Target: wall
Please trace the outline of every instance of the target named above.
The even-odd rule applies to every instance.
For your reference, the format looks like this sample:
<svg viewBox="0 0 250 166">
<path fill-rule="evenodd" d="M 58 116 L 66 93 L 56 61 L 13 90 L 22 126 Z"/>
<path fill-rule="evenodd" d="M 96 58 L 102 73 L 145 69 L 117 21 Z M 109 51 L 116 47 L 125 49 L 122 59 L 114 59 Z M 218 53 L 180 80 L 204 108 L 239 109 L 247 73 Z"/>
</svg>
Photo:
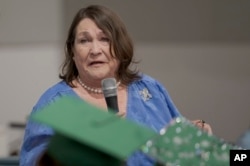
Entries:
<svg viewBox="0 0 250 166">
<path fill-rule="evenodd" d="M 57 81 L 60 62 L 60 56 L 63 57 L 63 46 L 62 42 L 63 22 L 63 1 L 59 0 L 52 1 L 48 0 L 41 1 L 25 0 L 20 1 L 12 0 L 4 0 L 0 2 L 0 67 L 1 83 L 0 89 L 1 93 L 0 98 L 1 103 L 0 108 L 1 112 L 0 121 L 2 123 L 6 123 L 10 121 L 20 121 L 24 122 L 36 101 L 43 91 L 49 86 Z"/>
<path fill-rule="evenodd" d="M 1 146 L 0 156 L 4 156 L 19 148 L 22 138 L 23 130 L 16 128 L 14 129 L 9 127 L 9 122 L 25 122 L 33 106 L 45 89 L 58 81 L 58 74 L 59 68 L 63 54 L 63 46 L 62 41 L 63 35 L 64 1 L 60 0 L 45 0 L 41 1 L 25 0 L 20 1 L 16 0 L 0 0 L 0 74 L 1 78 L 0 87 L 0 128 L 6 129 L 5 134 L 0 133 L 0 137 L 2 141 L 1 145 L 6 145 L 7 149 Z"/>
</svg>

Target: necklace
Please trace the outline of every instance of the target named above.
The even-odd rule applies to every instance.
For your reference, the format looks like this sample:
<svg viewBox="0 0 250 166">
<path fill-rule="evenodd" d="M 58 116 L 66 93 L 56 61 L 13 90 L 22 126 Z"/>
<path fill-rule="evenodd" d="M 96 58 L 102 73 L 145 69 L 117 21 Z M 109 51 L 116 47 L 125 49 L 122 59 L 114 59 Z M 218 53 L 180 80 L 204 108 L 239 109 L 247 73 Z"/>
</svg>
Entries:
<svg viewBox="0 0 250 166">
<path fill-rule="evenodd" d="M 85 89 L 93 93 L 102 94 L 103 92 L 101 88 L 93 88 L 86 85 L 82 82 L 79 76 L 78 75 L 77 79 L 80 85 Z M 116 87 L 118 87 L 120 83 L 120 81 L 118 81 L 116 85 Z"/>
</svg>

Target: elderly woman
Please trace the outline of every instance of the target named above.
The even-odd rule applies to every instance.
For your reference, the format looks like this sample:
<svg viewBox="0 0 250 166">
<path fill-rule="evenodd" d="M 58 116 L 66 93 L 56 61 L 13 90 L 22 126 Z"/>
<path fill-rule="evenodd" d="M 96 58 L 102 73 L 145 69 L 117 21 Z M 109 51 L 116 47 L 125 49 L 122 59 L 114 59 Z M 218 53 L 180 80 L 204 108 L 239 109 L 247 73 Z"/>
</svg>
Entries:
<svg viewBox="0 0 250 166">
<path fill-rule="evenodd" d="M 103 109 L 107 109 L 105 98 L 101 89 L 101 81 L 106 78 L 112 77 L 116 79 L 117 83 L 117 88 L 118 106 L 119 110 L 118 115 L 132 120 L 138 123 L 146 126 L 158 132 L 162 128 L 168 124 L 172 119 L 180 115 L 180 114 L 172 101 L 167 91 L 161 83 L 149 76 L 132 69 L 130 65 L 135 64 L 133 57 L 133 44 L 124 24 L 118 16 L 113 12 L 105 7 L 96 5 L 92 5 L 85 8 L 80 9 L 74 18 L 68 33 L 65 48 L 65 53 L 66 57 L 62 67 L 62 71 L 60 75 L 61 81 L 47 90 L 40 98 L 33 108 L 32 114 L 63 96 L 72 96 L 77 97 L 94 105 Z M 35 165 L 39 157 L 46 149 L 50 138 L 54 133 L 53 129 L 29 121 L 26 127 L 24 139 L 21 152 L 20 163 L 21 166 L 31 166 Z M 140 152 L 136 152 L 128 158 L 127 165 L 134 166 L 149 166 L 154 164 L 153 160 Z M 200 121 L 193 121 L 211 133 L 209 125 L 203 123 L 199 124 Z"/>
</svg>

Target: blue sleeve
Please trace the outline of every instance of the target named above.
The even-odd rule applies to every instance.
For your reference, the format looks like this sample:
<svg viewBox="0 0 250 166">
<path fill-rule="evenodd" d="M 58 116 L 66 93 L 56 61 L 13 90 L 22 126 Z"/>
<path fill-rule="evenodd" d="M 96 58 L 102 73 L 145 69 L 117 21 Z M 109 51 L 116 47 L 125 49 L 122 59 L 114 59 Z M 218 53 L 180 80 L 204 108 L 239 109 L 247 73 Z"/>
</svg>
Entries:
<svg viewBox="0 0 250 166">
<path fill-rule="evenodd" d="M 170 123 L 172 119 L 177 118 L 175 117 L 181 116 L 179 112 L 165 87 L 158 81 L 148 76 L 143 75 L 142 79 L 136 82 L 129 87 L 129 92 L 128 103 L 129 103 L 127 111 L 127 118 L 132 120 L 138 123 L 148 127 L 158 132 L 164 127 Z M 154 160 L 148 156 L 140 152 L 136 152 L 128 158 L 127 162 L 127 166 L 141 165 L 146 166 L 154 166 Z"/>
<path fill-rule="evenodd" d="M 37 161 L 41 155 L 46 149 L 49 141 L 54 132 L 51 128 L 42 124 L 37 123 L 30 120 L 28 120 L 25 130 L 23 142 L 21 149 L 20 160 L 20 166 L 35 166 Z M 58 93 L 58 89 L 54 87 L 47 90 L 40 98 L 36 104 L 33 108 L 31 113 L 30 115 L 42 110 L 42 108 L 43 108 L 52 103 L 56 101 L 55 100 L 61 96 L 61 95 L 62 94 Z"/>
<path fill-rule="evenodd" d="M 20 158 L 20 166 L 36 166 L 36 163 L 39 158 L 43 152 L 47 149 L 47 146 L 51 137 L 54 133 L 54 131 L 50 127 L 28 120 L 25 130 L 24 137 L 21 149 Z M 50 88 L 42 95 L 32 110 L 31 115 L 37 112 L 38 111 L 40 111 L 45 107 L 53 103 L 59 98 L 65 95 L 76 96 L 76 95 L 71 88 L 65 82 L 61 81 Z"/>
<path fill-rule="evenodd" d="M 54 133 L 54 131 L 50 127 L 28 120 L 25 130 L 24 137 L 21 149 L 20 160 L 20 166 L 35 166 L 37 161 L 41 155 L 47 148 L 47 146 L 51 137 Z M 31 115 L 37 112 L 38 111 L 40 111 L 45 107 L 53 103 L 59 98 L 66 95 L 75 96 L 77 96 L 76 95 L 71 88 L 65 82 L 61 81 L 47 90 L 40 98 L 32 110 Z"/>
<path fill-rule="evenodd" d="M 170 121 L 176 117 L 180 116 L 180 114 L 167 91 L 161 83 L 154 79 L 148 76 L 143 75 L 142 79 L 130 85 L 129 89 L 128 104 L 127 114 L 127 118 L 144 125 L 149 127 L 159 132 L 164 126 L 168 125 Z"/>
<path fill-rule="evenodd" d="M 53 133 L 52 129 L 44 125 L 40 124 L 30 121 L 28 121 L 25 131 L 23 144 L 22 145 L 20 157 L 20 166 L 35 166 L 37 161 L 43 152 L 45 151 L 50 138 L 53 134 Z M 38 112 L 37 107 L 34 107 L 31 114 L 35 113 L 37 110 Z"/>
<path fill-rule="evenodd" d="M 148 113 L 148 119 L 152 119 L 146 123 L 151 123 L 152 128 L 159 132 L 160 130 L 161 129 L 166 126 L 175 118 L 179 116 L 180 116 L 180 114 L 177 108 L 171 98 L 168 92 L 164 86 L 159 82 L 157 80 L 153 80 L 147 85 L 151 87 L 148 88 L 149 93 L 152 95 L 152 98 L 144 104 L 147 106 L 146 109 Z"/>
<path fill-rule="evenodd" d="M 166 89 L 160 82 L 156 81 L 156 86 L 158 87 L 159 91 L 162 96 L 163 100 L 165 100 L 165 102 L 167 103 L 169 110 L 170 115 L 171 113 L 172 118 L 176 118 L 176 117 L 180 116 L 180 113 L 172 100 L 167 90 Z"/>
</svg>

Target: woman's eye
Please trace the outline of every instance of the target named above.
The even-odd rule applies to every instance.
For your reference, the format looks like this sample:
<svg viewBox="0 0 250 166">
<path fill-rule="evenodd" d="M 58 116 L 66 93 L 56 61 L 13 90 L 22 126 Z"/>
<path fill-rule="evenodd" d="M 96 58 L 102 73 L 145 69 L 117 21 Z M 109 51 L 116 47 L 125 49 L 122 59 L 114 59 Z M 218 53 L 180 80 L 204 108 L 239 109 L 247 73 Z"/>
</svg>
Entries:
<svg viewBox="0 0 250 166">
<path fill-rule="evenodd" d="M 101 41 L 108 42 L 110 41 L 109 38 L 105 37 L 103 37 L 102 36 Z"/>
<path fill-rule="evenodd" d="M 80 39 L 80 43 L 85 43 L 89 41 L 86 39 Z"/>
</svg>

